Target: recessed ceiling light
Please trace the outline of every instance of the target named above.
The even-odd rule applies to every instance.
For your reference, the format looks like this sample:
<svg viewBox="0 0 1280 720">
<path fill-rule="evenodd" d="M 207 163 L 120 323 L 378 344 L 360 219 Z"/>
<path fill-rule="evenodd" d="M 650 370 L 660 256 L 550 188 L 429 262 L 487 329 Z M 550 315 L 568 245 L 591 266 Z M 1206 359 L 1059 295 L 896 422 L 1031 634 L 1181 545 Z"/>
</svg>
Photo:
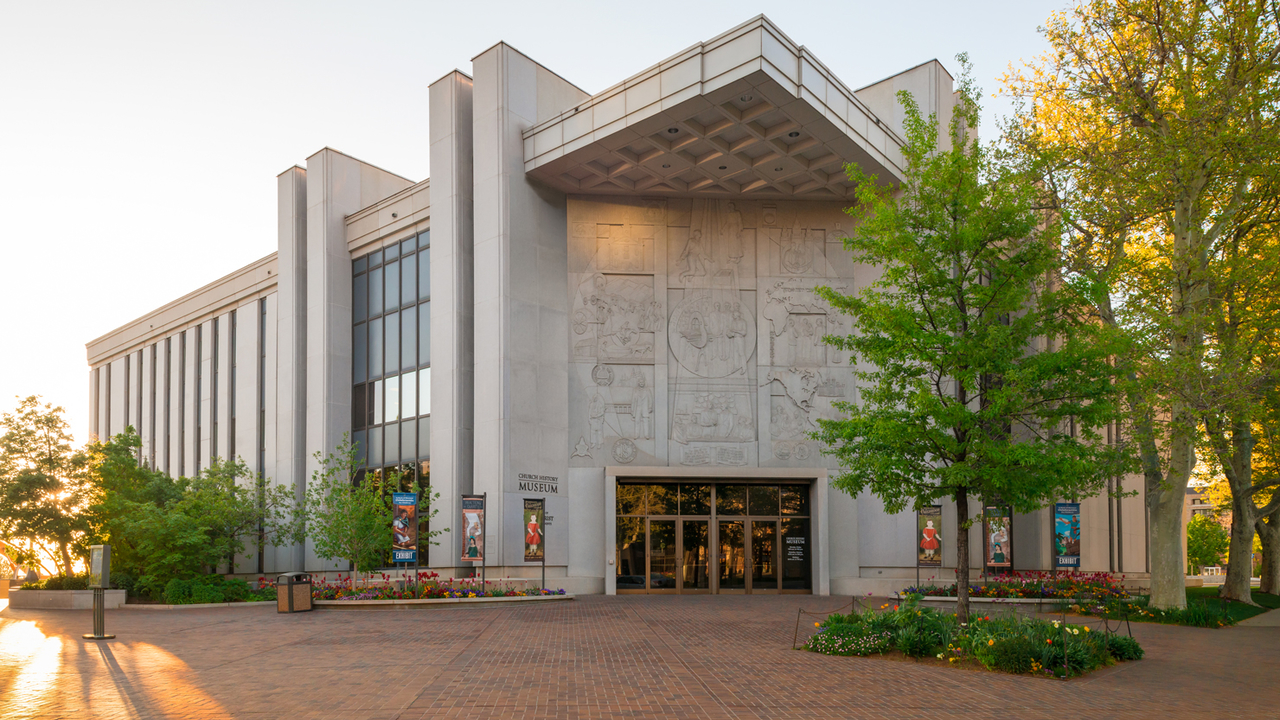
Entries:
<svg viewBox="0 0 1280 720">
<path fill-rule="evenodd" d="M 789 133 L 788 132 L 788 137 L 793 138 L 799 137 L 800 134 L 799 131 L 793 131 Z"/>
<path fill-rule="evenodd" d="M 783 167 L 779 166 L 774 169 L 777 172 L 779 172 L 783 171 Z"/>
<path fill-rule="evenodd" d="M 741 96 L 740 100 L 743 102 L 750 102 L 754 99 L 753 95 L 747 94 Z"/>
<path fill-rule="evenodd" d="M 662 168 L 667 169 L 671 168 L 671 164 L 667 163 L 662 165 Z"/>
<path fill-rule="evenodd" d="M 726 170 L 728 166 L 722 165 L 720 167 L 719 165 L 719 170 Z"/>
<path fill-rule="evenodd" d="M 667 132 L 671 134 L 675 134 L 679 132 L 679 128 L 675 127 L 667 128 Z"/>
</svg>

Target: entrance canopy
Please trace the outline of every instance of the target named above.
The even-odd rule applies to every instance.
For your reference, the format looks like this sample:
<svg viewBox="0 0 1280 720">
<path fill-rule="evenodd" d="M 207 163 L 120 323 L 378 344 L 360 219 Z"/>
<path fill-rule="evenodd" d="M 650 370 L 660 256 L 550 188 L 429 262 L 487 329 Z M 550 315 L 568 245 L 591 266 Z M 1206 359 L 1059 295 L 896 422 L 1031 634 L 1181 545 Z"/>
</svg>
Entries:
<svg viewBox="0 0 1280 720">
<path fill-rule="evenodd" d="M 851 162 L 892 183 L 901 181 L 901 138 L 803 47 L 796 45 L 765 17 L 760 16 L 705 43 L 701 43 L 523 132 L 526 174 L 570 194 L 705 196 L 743 195 L 748 197 L 829 200 L 850 198 L 853 187 L 842 167 Z"/>
</svg>

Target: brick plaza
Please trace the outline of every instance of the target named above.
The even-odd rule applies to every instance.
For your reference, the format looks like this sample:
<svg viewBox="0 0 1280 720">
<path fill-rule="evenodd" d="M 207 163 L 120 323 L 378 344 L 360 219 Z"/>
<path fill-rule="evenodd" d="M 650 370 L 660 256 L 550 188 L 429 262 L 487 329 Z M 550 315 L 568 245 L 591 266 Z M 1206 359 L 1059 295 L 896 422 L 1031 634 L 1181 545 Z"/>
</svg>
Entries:
<svg viewBox="0 0 1280 720">
<path fill-rule="evenodd" d="M 1280 627 L 1241 627 L 1211 630 L 1134 623 L 1133 629 L 1148 657 L 1067 682 L 943 667 L 931 663 L 823 656 L 791 649 L 798 610 L 833 610 L 849 598 L 802 596 L 591 596 L 545 605 L 399 611 L 324 610 L 279 616 L 272 607 L 108 612 L 107 623 L 118 639 L 97 643 L 80 639 L 92 623 L 89 612 L 4 610 L 0 615 L 0 718 L 258 717 L 371 719 L 461 717 L 566 718 L 588 717 L 775 718 L 943 718 L 1278 717 L 1280 696 L 1274 673 L 1280 665 Z M 801 639 L 814 629 L 812 620 L 803 621 Z"/>
</svg>

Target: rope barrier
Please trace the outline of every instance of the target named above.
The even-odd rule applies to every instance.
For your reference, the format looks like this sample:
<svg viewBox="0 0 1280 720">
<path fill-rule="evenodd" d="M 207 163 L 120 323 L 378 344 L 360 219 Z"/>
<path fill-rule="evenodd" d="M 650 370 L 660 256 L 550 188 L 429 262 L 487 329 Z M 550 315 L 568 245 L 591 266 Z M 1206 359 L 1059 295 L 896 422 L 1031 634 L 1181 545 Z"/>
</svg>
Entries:
<svg viewBox="0 0 1280 720">
<path fill-rule="evenodd" d="M 834 610 L 828 611 L 821 611 L 815 612 L 802 609 L 797 609 L 797 615 L 793 637 L 793 644 L 792 649 L 795 650 L 798 640 L 798 631 L 800 619 L 804 615 L 808 615 L 812 617 L 826 617 L 839 612 L 847 608 L 852 608 L 855 604 L 860 608 L 864 609 L 862 605 L 862 601 L 856 597 L 851 597 L 850 602 Z"/>
</svg>

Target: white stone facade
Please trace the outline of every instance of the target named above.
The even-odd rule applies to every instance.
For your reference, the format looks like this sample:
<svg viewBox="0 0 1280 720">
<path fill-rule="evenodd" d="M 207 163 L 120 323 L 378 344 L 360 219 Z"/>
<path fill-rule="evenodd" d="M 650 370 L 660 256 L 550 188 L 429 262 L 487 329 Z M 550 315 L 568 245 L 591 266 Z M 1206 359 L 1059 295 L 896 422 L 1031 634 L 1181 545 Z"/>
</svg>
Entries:
<svg viewBox="0 0 1280 720">
<path fill-rule="evenodd" d="M 886 515 L 875 497 L 851 498 L 827 485 L 838 469 L 808 436 L 817 418 L 836 417 L 832 402 L 858 400 L 851 359 L 820 341 L 851 328 L 814 293 L 819 284 L 850 292 L 876 279 L 877 270 L 852 263 L 840 240 L 853 226 L 844 211 L 853 190 L 842 168 L 853 162 L 887 182 L 900 180 L 902 115 L 893 93 L 906 89 L 944 124 L 954 103 L 951 76 L 934 60 L 854 92 L 804 49 L 761 16 L 592 96 L 503 43 L 473 58 L 471 75 L 456 71 L 430 85 L 431 179 L 416 183 L 327 148 L 279 175 L 278 252 L 88 344 L 94 435 L 103 438 L 132 424 L 143 437 L 142 459 L 169 473 L 189 475 L 232 452 L 275 483 L 303 492 L 319 451 L 331 450 L 346 432 L 364 440 L 370 465 L 417 464 L 441 495 L 437 527 L 458 528 L 461 494 L 488 494 L 488 564 L 492 575 L 535 576 L 542 567 L 523 562 L 523 498 L 546 497 L 548 583 L 576 592 L 614 592 L 622 576 L 616 514 L 619 482 L 780 483 L 806 487 L 809 523 L 804 554 L 813 593 L 884 592 L 915 580 L 914 514 Z M 1093 498 L 1082 503 L 1084 570 L 1145 570 L 1142 499 Z M 387 273 L 401 251 L 416 254 L 418 292 L 377 318 L 422 343 L 416 356 L 405 345 L 403 368 L 380 355 L 391 341 L 365 301 L 363 273 L 385 255 Z M 1050 568 L 1052 541 L 1047 510 L 1014 520 L 1017 568 Z M 240 571 L 334 570 L 309 547 L 267 549 L 262 558 L 241 558 Z M 450 531 L 428 552 L 430 566 L 463 575 L 461 534 Z M 954 509 L 943 513 L 943 566 L 954 566 Z M 394 414 L 389 404 L 391 381 L 412 376 L 427 384 L 410 391 L 400 379 Z"/>
</svg>

